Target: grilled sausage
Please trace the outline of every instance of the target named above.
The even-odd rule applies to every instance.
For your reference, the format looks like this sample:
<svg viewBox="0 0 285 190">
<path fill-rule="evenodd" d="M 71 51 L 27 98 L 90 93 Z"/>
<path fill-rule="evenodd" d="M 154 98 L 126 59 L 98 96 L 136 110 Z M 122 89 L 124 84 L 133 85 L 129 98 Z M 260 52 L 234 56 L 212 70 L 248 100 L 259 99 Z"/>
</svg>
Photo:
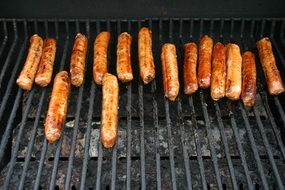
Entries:
<svg viewBox="0 0 285 190">
<path fill-rule="evenodd" d="M 101 136 L 102 142 L 105 148 L 109 148 L 113 146 L 115 143 L 117 138 L 118 132 L 117 122 L 118 120 L 118 101 L 119 91 L 118 82 L 116 76 L 106 73 L 105 75 L 104 73 L 102 84 L 103 84 L 102 93 L 103 91 L 102 106 L 101 128 Z"/>
<path fill-rule="evenodd" d="M 216 101 L 224 97 L 225 95 L 226 74 L 226 49 L 224 45 L 221 43 L 219 42 L 214 45 L 213 52 L 212 72 L 211 81 L 211 95 L 212 99 Z"/>
<path fill-rule="evenodd" d="M 84 73 L 86 56 L 87 52 L 88 40 L 86 36 L 80 33 L 78 33 L 75 38 L 75 41 L 73 47 L 71 58 L 70 66 L 71 82 L 73 85 L 78 87 L 82 84 L 84 77 Z"/>
<path fill-rule="evenodd" d="M 226 87 L 226 97 L 227 97 L 232 100 L 236 100 L 240 98 L 241 90 L 241 84 L 242 80 L 241 76 L 242 68 L 242 58 L 240 53 L 240 49 L 238 45 L 231 43 L 226 46 L 227 56 L 227 62 L 226 60 L 227 68 Z"/>
<path fill-rule="evenodd" d="M 179 83 L 178 74 L 178 66 L 177 61 L 176 48 L 174 44 L 167 43 L 162 46 L 161 61 L 162 59 L 163 82 L 165 97 L 172 101 L 174 101 L 176 98 L 179 92 L 179 87 L 180 87 Z"/>
<path fill-rule="evenodd" d="M 118 38 L 117 51 L 117 66 L 116 71 L 117 69 L 117 75 L 120 81 L 121 80 L 123 82 L 129 82 L 134 79 L 133 78 L 131 63 L 131 44 L 132 38 L 127 32 L 123 32 L 125 33 L 120 34 Z"/>
<path fill-rule="evenodd" d="M 36 75 L 35 79 L 35 83 L 40 86 L 44 87 L 48 85 L 51 81 L 53 69 L 54 62 L 55 58 L 56 50 L 56 40 L 52 38 L 49 38 L 44 41 L 44 45 L 42 56 L 39 65 Z"/>
<path fill-rule="evenodd" d="M 211 81 L 211 62 L 213 43 L 213 39 L 206 35 L 200 39 L 199 50 L 199 56 L 198 75 L 198 81 L 199 87 L 205 89 L 210 87 Z"/>
<path fill-rule="evenodd" d="M 247 51 L 243 53 L 242 58 L 242 89 L 241 98 L 243 102 L 243 104 L 247 107 L 251 107 L 255 104 L 256 100 L 256 70 L 255 57 L 253 53 L 249 51 Z"/>
<path fill-rule="evenodd" d="M 42 53 L 43 45 L 43 41 L 41 37 L 36 34 L 30 37 L 30 45 L 27 57 L 23 68 L 16 82 L 17 83 L 19 87 L 25 90 L 31 90 L 35 77 L 38 67 Z"/>
<path fill-rule="evenodd" d="M 144 27 L 140 29 L 138 36 L 138 46 L 139 62 L 140 72 L 140 76 L 143 82 L 146 84 L 152 81 L 155 77 L 155 68 L 153 55 L 152 50 L 152 33 L 148 28 Z"/>
<path fill-rule="evenodd" d="M 196 70 L 197 66 L 197 56 L 198 58 L 197 51 L 197 47 L 195 43 L 188 43 L 184 45 L 184 63 L 183 67 L 184 81 L 184 93 L 189 95 L 192 94 L 197 91 L 198 87 Z"/>
<path fill-rule="evenodd" d="M 68 103 L 68 99 L 70 92 L 70 79 L 67 72 L 65 71 L 60 71 L 55 77 L 52 92 L 47 114 L 45 122 L 45 135 L 47 139 L 50 143 L 54 143 L 55 142 L 60 138 L 64 123 L 66 118 Z"/>
<path fill-rule="evenodd" d="M 277 95 L 283 92 L 284 92 L 284 83 L 283 83 L 278 69 L 276 65 L 276 61 L 272 50 L 272 46 L 269 38 L 265 37 L 266 38 L 263 38 L 257 42 L 257 46 L 259 54 L 260 59 L 265 76 L 269 93 L 272 95 Z"/>
<path fill-rule="evenodd" d="M 110 39 L 110 33 L 108 32 L 102 32 L 97 35 L 97 36 L 94 43 L 94 55 L 93 74 L 94 80 L 98 85 L 102 85 L 103 75 L 108 72 L 107 53 L 108 48 Z"/>
</svg>

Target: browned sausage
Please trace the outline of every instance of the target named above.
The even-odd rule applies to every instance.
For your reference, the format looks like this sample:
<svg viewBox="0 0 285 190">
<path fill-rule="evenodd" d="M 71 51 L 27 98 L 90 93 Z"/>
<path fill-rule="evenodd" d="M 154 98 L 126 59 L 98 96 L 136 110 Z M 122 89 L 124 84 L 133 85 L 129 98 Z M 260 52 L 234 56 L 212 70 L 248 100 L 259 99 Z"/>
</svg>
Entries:
<svg viewBox="0 0 285 190">
<path fill-rule="evenodd" d="M 134 79 L 133 78 L 131 63 L 131 44 L 132 38 L 127 32 L 123 32 L 125 33 L 120 34 L 118 38 L 117 51 L 117 66 L 116 71 L 117 69 L 117 75 L 120 81 L 125 82 L 129 82 Z"/>
<path fill-rule="evenodd" d="M 86 56 L 87 52 L 88 40 L 86 36 L 80 33 L 78 33 L 75 38 L 75 41 L 73 47 L 71 58 L 70 66 L 71 82 L 73 85 L 78 87 L 79 86 L 82 84 L 84 77 L 85 64 Z"/>
<path fill-rule="evenodd" d="M 179 92 L 179 87 L 180 87 L 179 83 L 178 72 L 178 66 L 177 61 L 176 48 L 174 44 L 167 43 L 162 46 L 161 60 L 162 60 L 163 80 L 164 89 L 165 97 L 167 97 L 169 100 L 174 101 L 176 98 Z"/>
<path fill-rule="evenodd" d="M 256 70 L 255 57 L 253 53 L 249 51 L 247 51 L 243 53 L 242 58 L 242 89 L 241 98 L 243 102 L 246 107 L 250 107 L 254 105 L 256 101 Z"/>
<path fill-rule="evenodd" d="M 25 90 L 31 90 L 35 77 L 38 67 L 42 53 L 43 47 L 43 41 L 41 37 L 36 34 L 30 37 L 30 45 L 27 57 L 23 68 L 16 82 L 20 88 L 24 89 Z"/>
<path fill-rule="evenodd" d="M 213 43 L 213 39 L 206 35 L 200 39 L 199 50 L 199 56 L 198 75 L 198 81 L 199 87 L 205 89 L 210 87 L 211 81 L 211 62 Z"/>
<path fill-rule="evenodd" d="M 152 81 L 155 77 L 155 68 L 153 55 L 152 50 L 152 33 L 148 28 L 144 27 L 140 29 L 138 36 L 138 46 L 139 62 L 140 72 L 140 76 L 143 82 L 146 84 Z"/>
<path fill-rule="evenodd" d="M 118 132 L 118 128 L 117 124 L 118 120 L 118 103 L 119 91 L 118 82 L 116 76 L 112 75 L 113 74 L 105 73 L 103 79 L 103 83 L 102 91 L 103 95 L 102 102 L 102 106 L 101 127 L 101 136 L 102 142 L 105 148 L 109 148 L 113 146 L 115 143 L 117 138 Z"/>
<path fill-rule="evenodd" d="M 224 97 L 225 95 L 226 74 L 226 49 L 224 45 L 221 43 L 219 42 L 214 45 L 213 52 L 212 72 L 211 81 L 211 95 L 212 99 L 216 101 Z"/>
<path fill-rule="evenodd" d="M 239 46 L 235 44 L 231 43 L 226 46 L 227 56 L 227 62 L 226 60 L 227 68 L 226 87 L 226 97 L 227 97 L 232 100 L 236 100 L 240 98 L 241 90 L 242 76 L 241 78 L 242 66 L 242 59 Z"/>
<path fill-rule="evenodd" d="M 40 62 L 36 75 L 35 79 L 35 83 L 43 87 L 47 86 L 51 81 L 53 69 L 54 62 L 55 58 L 56 50 L 56 40 L 52 38 L 49 38 L 44 41 L 44 45 L 43 52 Z"/>
<path fill-rule="evenodd" d="M 192 94 L 197 91 L 198 87 L 196 70 L 197 66 L 197 56 L 198 58 L 197 51 L 197 47 L 195 43 L 188 43 L 184 45 L 184 63 L 183 67 L 184 81 L 184 93 L 189 95 Z"/>
<path fill-rule="evenodd" d="M 45 122 L 45 135 L 47 139 L 50 143 L 54 143 L 55 142 L 60 138 L 64 123 L 66 118 L 68 103 L 68 99 L 70 92 L 70 79 L 67 72 L 65 71 L 60 71 L 55 77 L 52 92 L 47 114 Z"/>
<path fill-rule="evenodd" d="M 107 53 L 108 48 L 110 39 L 110 33 L 108 32 L 102 32 L 97 35 L 97 36 L 94 43 L 94 55 L 93 74 L 94 80 L 98 85 L 102 85 L 103 75 L 108 72 Z"/>
<path fill-rule="evenodd" d="M 284 84 L 282 80 L 278 69 L 276 65 L 276 61 L 272 50 L 272 46 L 269 38 L 265 37 L 266 38 L 263 38 L 257 42 L 257 46 L 259 54 L 260 59 L 265 76 L 269 93 L 272 95 L 277 95 L 283 92 L 284 92 Z"/>
</svg>

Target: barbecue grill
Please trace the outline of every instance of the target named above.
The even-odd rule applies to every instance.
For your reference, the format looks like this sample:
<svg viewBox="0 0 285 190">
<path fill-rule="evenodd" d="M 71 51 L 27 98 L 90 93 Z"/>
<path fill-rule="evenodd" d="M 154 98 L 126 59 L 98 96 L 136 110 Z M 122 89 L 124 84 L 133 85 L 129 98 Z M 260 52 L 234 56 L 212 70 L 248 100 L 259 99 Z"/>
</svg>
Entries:
<svg viewBox="0 0 285 190">
<path fill-rule="evenodd" d="M 229 13 L 225 10 L 220 10 L 221 18 L 194 18 L 192 13 L 182 12 L 181 17 L 177 17 L 177 12 L 169 8 L 172 4 L 168 2 L 165 7 L 158 7 L 165 12 L 158 12 L 158 17 L 144 18 L 130 17 L 137 9 L 123 14 L 125 18 L 113 19 L 121 12 L 111 11 L 115 17 L 111 18 L 98 9 L 98 15 L 93 15 L 96 19 L 88 18 L 89 8 L 85 17 L 82 8 L 78 13 L 70 14 L 76 8 L 71 6 L 70 12 L 60 13 L 61 3 L 54 16 L 63 18 L 51 18 L 52 10 L 41 13 L 41 9 L 30 12 L 28 6 L 12 15 L 12 3 L 8 3 L 3 7 L 2 17 L 14 17 L 0 19 L 0 125 L 0 154 L 1 168 L 0 183 L 1 189 L 284 189 L 285 183 L 285 128 L 285 95 L 274 96 L 268 95 L 264 75 L 258 58 L 257 60 L 257 103 L 252 109 L 245 109 L 241 101 L 230 101 L 225 98 L 217 102 L 212 101 L 209 90 L 200 90 L 191 96 L 186 96 L 181 89 L 176 102 L 170 102 L 164 98 L 160 54 L 162 43 L 173 42 L 177 48 L 180 81 L 182 87 L 183 44 L 190 41 L 197 42 L 202 35 L 206 34 L 212 37 L 215 42 L 219 41 L 225 44 L 232 42 L 239 44 L 242 51 L 251 50 L 257 55 L 255 42 L 264 36 L 270 37 L 281 76 L 285 81 L 285 18 L 262 18 L 261 12 L 269 2 L 260 6 L 253 17 L 247 18 L 248 10 L 243 13 L 233 12 L 231 16 L 240 15 L 239 18 L 226 18 Z M 73 41 L 77 32 L 85 33 L 89 41 L 84 84 L 79 88 L 72 87 L 68 108 L 68 113 L 62 136 L 56 144 L 49 144 L 45 138 L 43 125 L 51 92 L 52 85 L 42 88 L 35 85 L 30 92 L 22 91 L 15 83 L 27 54 L 29 36 L 36 33 L 43 37 L 55 37 L 58 43 L 53 78 L 58 71 L 69 70 L 70 59 Z M 116 145 L 111 149 L 103 148 L 100 137 L 101 96 L 101 87 L 95 84 L 92 77 L 93 53 L 93 43 L 98 32 L 107 30 L 111 32 L 111 38 L 108 52 L 109 72 L 115 74 L 117 35 L 127 30 L 132 36 L 132 65 L 135 79 L 129 84 L 120 83 L 119 118 L 118 124 L 119 134 Z M 139 29 L 144 26 L 149 27 L 153 35 L 153 51 L 156 69 L 156 79 L 146 86 L 139 77 L 137 50 L 137 37 Z M 277 6 L 273 15 L 270 5 L 267 14 L 274 16 L 282 16 L 281 7 Z M 157 9 L 156 5 L 144 13 L 139 11 L 141 17 Z M 37 13 L 41 18 L 35 19 Z M 274 1 L 272 5 L 279 5 Z M 131 10 L 132 5 L 126 9 Z M 229 9 L 234 8 L 235 3 Z M 214 8 L 217 12 L 220 8 Z M 26 13 L 28 18 L 24 18 Z"/>
</svg>

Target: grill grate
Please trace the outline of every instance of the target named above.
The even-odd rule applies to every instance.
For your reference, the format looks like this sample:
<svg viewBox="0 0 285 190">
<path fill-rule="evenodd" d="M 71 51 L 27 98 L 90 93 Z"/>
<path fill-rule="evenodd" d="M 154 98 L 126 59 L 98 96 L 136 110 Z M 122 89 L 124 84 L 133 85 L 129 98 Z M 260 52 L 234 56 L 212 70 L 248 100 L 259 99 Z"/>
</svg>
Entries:
<svg viewBox="0 0 285 190">
<path fill-rule="evenodd" d="M 169 102 L 163 98 L 160 53 L 161 45 L 166 42 L 173 42 L 177 47 L 179 65 L 180 81 L 182 81 L 183 44 L 189 41 L 198 42 L 199 37 L 204 34 L 211 35 L 215 41 L 238 43 L 243 51 L 249 49 L 256 52 L 255 43 L 261 36 L 270 36 L 283 80 L 285 76 L 285 59 L 282 53 L 285 49 L 284 29 L 285 19 L 157 19 L 135 20 L 46 20 L 2 19 L 0 25 L 0 86 L 0 105 L 1 141 L 0 147 L 1 173 L 0 181 L 1 189 L 55 189 L 198 189 L 216 188 L 221 189 L 284 189 L 285 181 L 285 164 L 284 131 L 285 121 L 284 106 L 285 98 L 284 94 L 274 97 L 268 96 L 260 63 L 257 63 L 258 78 L 257 103 L 252 110 L 246 110 L 240 101 L 232 102 L 225 99 L 218 102 L 211 100 L 208 90 L 201 90 L 192 96 L 186 96 L 181 92 L 176 102 Z M 51 36 L 58 40 L 58 51 L 56 56 L 55 73 L 63 69 L 68 70 L 72 45 L 75 34 L 79 31 L 87 35 L 89 42 L 85 83 L 79 88 L 73 88 L 70 97 L 68 115 L 63 134 L 59 141 L 53 145 L 47 143 L 43 131 L 43 124 L 52 87 L 42 88 L 34 86 L 31 92 L 24 92 L 16 86 L 15 81 L 26 55 L 29 36 L 36 33 L 46 37 Z M 133 35 L 132 54 L 132 63 L 135 79 L 130 85 L 120 84 L 119 127 L 119 138 L 114 148 L 109 150 L 102 148 L 100 136 L 101 88 L 92 82 L 93 42 L 97 33 L 106 29 L 112 33 L 109 55 L 110 72 L 115 74 L 116 50 L 116 39 L 118 34 L 126 30 Z M 145 86 L 139 79 L 137 51 L 137 32 L 143 26 L 150 27 L 153 32 L 153 46 L 156 68 L 156 80 Z"/>
</svg>

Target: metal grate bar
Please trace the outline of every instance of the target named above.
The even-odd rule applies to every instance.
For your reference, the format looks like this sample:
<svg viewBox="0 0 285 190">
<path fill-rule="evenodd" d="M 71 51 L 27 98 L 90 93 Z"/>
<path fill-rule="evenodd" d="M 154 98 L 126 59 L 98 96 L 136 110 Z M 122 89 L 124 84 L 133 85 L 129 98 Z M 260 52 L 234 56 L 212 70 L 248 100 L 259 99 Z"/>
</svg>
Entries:
<svg viewBox="0 0 285 190">
<path fill-rule="evenodd" d="M 214 165 L 215 177 L 216 177 L 217 185 L 218 189 L 223 189 L 218 166 L 218 161 L 216 151 L 213 145 L 213 140 L 210 123 L 210 120 L 207 109 L 207 103 L 205 102 L 204 95 L 201 89 L 200 91 L 200 98 L 202 106 L 204 118 L 205 120 L 205 125 L 207 133 L 208 141 L 210 148 L 211 154 L 211 158 Z"/>
<path fill-rule="evenodd" d="M 92 120 L 94 105 L 95 94 L 97 94 L 97 87 L 95 87 L 95 85 L 93 81 L 91 81 L 90 98 L 89 103 L 88 116 L 87 123 L 86 136 L 85 140 L 84 153 L 83 160 L 81 177 L 80 184 L 80 189 L 83 190 L 85 189 L 85 183 L 87 174 L 87 170 L 89 158 L 89 151 L 91 135 Z M 86 24 L 88 28 L 89 22 L 86 23 Z"/>
<path fill-rule="evenodd" d="M 4 50 L 7 44 L 8 38 L 7 26 L 6 21 L 3 21 L 3 32 L 4 30 L 3 34 L 4 32 L 4 37 L 0 47 L 0 57 L 1 57 Z"/>
<path fill-rule="evenodd" d="M 85 84 L 85 82 L 83 82 L 79 89 L 79 94 L 78 94 L 76 110 L 75 120 L 73 128 L 72 143 L 71 145 L 69 159 L 67 172 L 65 182 L 65 189 L 68 190 L 70 189 L 70 185 L 71 177 L 72 173 L 74 156 L 75 152 L 77 135 L 78 131 L 79 124 L 79 120 L 81 109 L 82 104 L 83 92 Z M 86 26 L 86 32 L 87 38 L 90 38 L 89 31 L 89 27 Z M 76 31 L 79 32 L 79 24 L 77 20 L 76 25 Z M 88 53 L 87 55 L 86 60 L 88 60 Z M 90 42 L 89 45 L 90 47 Z M 86 72 L 86 69 L 85 70 Z"/>
<path fill-rule="evenodd" d="M 131 189 L 131 142 L 132 138 L 131 134 L 132 116 L 132 112 L 131 108 L 132 102 L 132 83 L 131 83 L 127 85 L 127 103 L 126 107 L 127 113 L 127 189 Z M 131 30 L 131 23 L 132 22 L 128 21 L 128 31 L 130 34 Z M 142 115 L 139 116 L 142 116 L 142 123 L 140 117 L 140 124 L 141 122 L 143 127 L 143 111 L 142 109 Z M 141 97 L 139 95 L 139 101 Z"/>
<path fill-rule="evenodd" d="M 182 116 L 182 110 L 181 101 L 181 97 L 179 97 L 177 103 L 177 110 L 179 119 L 180 133 L 180 137 L 183 154 L 183 158 L 184 162 L 186 176 L 187 186 L 187 188 L 191 190 L 192 188 L 192 181 L 190 169 L 191 171 L 191 169 L 189 161 L 189 155 L 187 151 L 187 149 L 185 145 L 185 131 L 184 124 Z M 183 36 L 182 32 L 183 30 L 183 21 L 181 20 L 178 22 L 180 23 L 179 34 L 179 38 L 180 46 L 183 47 Z M 183 52 L 184 51 L 180 52 L 183 53 Z"/>
<path fill-rule="evenodd" d="M 3 66 L 1 69 L 0 78 L 0 88 L 2 85 L 2 81 L 4 77 L 5 74 L 8 73 L 7 70 L 10 64 L 13 53 L 15 50 L 17 44 L 18 38 L 18 31 L 17 26 L 15 21 L 13 21 L 13 27 L 14 35 L 14 39 L 8 53 L 7 57 Z"/>
<path fill-rule="evenodd" d="M 48 148 L 48 144 L 46 139 L 44 139 L 43 146 L 42 145 L 41 155 L 40 157 L 38 169 L 35 181 L 34 190 L 38 190 L 40 186 L 40 180 L 41 176 L 44 163 L 46 152 Z"/>
</svg>

